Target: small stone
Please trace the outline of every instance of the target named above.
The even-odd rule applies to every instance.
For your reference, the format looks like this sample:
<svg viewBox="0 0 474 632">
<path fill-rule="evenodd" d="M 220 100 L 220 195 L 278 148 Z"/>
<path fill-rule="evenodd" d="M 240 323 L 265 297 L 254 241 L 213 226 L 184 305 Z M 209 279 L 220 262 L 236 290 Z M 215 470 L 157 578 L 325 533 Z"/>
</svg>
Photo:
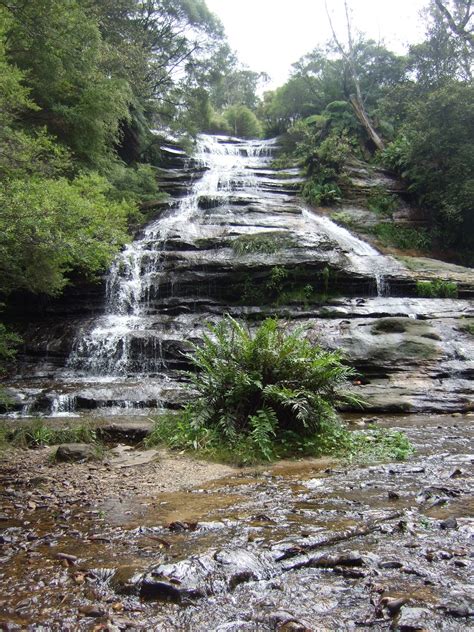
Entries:
<svg viewBox="0 0 474 632">
<path fill-rule="evenodd" d="M 440 522 L 440 528 L 444 530 L 452 529 L 456 529 L 458 528 L 458 524 L 456 518 L 452 517 L 451 517 Z"/>
<path fill-rule="evenodd" d="M 306 625 L 295 620 L 286 622 L 277 627 L 278 632 L 312 632 Z"/>
<path fill-rule="evenodd" d="M 400 561 L 396 560 L 387 560 L 379 563 L 379 568 L 387 570 L 392 569 L 399 569 L 403 567 L 403 565 Z"/>
<path fill-rule="evenodd" d="M 79 610 L 80 613 L 88 617 L 93 617 L 95 618 L 104 616 L 105 612 L 105 610 L 99 606 L 95 605 L 86 605 L 80 607 Z"/>
<path fill-rule="evenodd" d="M 76 556 L 68 554 L 61 552 L 60 552 L 56 554 L 56 559 L 65 561 L 71 564 L 74 564 L 77 560 L 78 559 Z"/>
<path fill-rule="evenodd" d="M 391 490 L 388 493 L 388 498 L 391 500 L 398 500 L 400 499 L 400 495 L 398 493 Z"/>
<path fill-rule="evenodd" d="M 404 606 L 409 601 L 409 597 L 394 598 L 386 597 L 381 600 L 381 604 L 389 611 L 390 616 L 394 616 L 398 613 L 402 606 Z"/>
<path fill-rule="evenodd" d="M 458 468 L 456 468 L 453 472 L 450 477 L 451 479 L 456 478 L 458 478 L 462 476 L 463 474 L 462 470 Z"/>
</svg>

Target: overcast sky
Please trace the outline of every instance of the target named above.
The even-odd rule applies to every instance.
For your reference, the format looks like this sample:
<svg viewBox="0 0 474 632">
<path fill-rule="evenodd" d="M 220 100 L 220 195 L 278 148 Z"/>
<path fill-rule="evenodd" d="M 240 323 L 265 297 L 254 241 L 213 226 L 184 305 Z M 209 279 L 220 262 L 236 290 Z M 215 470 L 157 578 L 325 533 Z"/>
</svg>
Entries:
<svg viewBox="0 0 474 632">
<path fill-rule="evenodd" d="M 208 6 L 221 20 L 224 25 L 231 47 L 236 50 L 241 61 L 255 71 L 266 71 L 271 77 L 273 82 L 265 89 L 271 89 L 283 84 L 288 77 L 291 65 L 303 55 L 319 45 L 323 45 L 331 36 L 323 0 L 205 0 Z M 427 5 L 428 0 L 350 0 L 354 24 L 358 29 L 377 41 L 383 39 L 387 47 L 398 52 L 404 52 L 406 43 L 420 41 L 425 30 L 418 11 Z M 338 33 L 345 34 L 345 24 L 343 16 L 343 0 L 327 0 Z"/>
</svg>

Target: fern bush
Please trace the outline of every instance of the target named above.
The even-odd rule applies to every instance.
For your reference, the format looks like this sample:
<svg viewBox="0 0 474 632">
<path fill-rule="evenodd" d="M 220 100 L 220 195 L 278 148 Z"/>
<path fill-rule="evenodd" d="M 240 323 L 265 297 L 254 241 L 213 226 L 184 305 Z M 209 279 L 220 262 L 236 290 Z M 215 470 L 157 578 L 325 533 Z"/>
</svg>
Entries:
<svg viewBox="0 0 474 632">
<path fill-rule="evenodd" d="M 327 351 L 310 343 L 300 329 L 287 333 L 276 319 L 266 319 L 253 334 L 243 325 L 227 315 L 217 326 L 211 326 L 209 335 L 205 335 L 201 345 L 195 345 L 189 357 L 196 371 L 190 374 L 195 397 L 177 418 L 158 423 L 156 433 L 151 442 L 163 439 L 174 447 L 220 449 L 224 446 L 226 450 L 240 454 L 243 462 L 261 459 L 271 459 L 279 455 L 278 446 L 286 445 L 290 436 L 292 445 L 303 443 L 310 437 L 317 437 L 323 427 L 335 419 L 334 405 L 343 401 L 360 402 L 343 391 L 354 374 L 354 370 L 343 364 L 341 354 Z"/>
</svg>

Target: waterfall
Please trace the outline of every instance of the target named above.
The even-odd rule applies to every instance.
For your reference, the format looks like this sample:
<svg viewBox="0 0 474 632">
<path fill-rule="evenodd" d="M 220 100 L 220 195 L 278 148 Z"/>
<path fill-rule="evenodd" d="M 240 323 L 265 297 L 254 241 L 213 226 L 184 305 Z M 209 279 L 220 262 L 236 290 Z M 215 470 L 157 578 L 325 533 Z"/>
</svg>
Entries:
<svg viewBox="0 0 474 632">
<path fill-rule="evenodd" d="M 107 276 L 105 314 L 77 337 L 67 364 L 68 368 L 86 376 L 125 376 L 131 374 L 154 374 L 166 368 L 162 350 L 162 340 L 147 322 L 150 301 L 162 274 L 162 260 L 167 241 L 179 234 L 180 239 L 191 239 L 200 236 L 203 211 L 199 203 L 204 199 L 215 199 L 221 204 L 236 190 L 252 199 L 259 192 L 259 180 L 253 169 L 262 168 L 269 163 L 275 141 L 243 141 L 216 136 L 201 135 L 197 141 L 195 158 L 203 169 L 203 176 L 191 186 L 189 193 L 180 201 L 177 209 L 154 221 L 144 229 L 139 239 L 129 244 L 116 258 Z"/>
<path fill-rule="evenodd" d="M 316 215 L 308 209 L 303 209 L 303 213 L 311 222 L 317 226 L 318 230 L 326 232 L 332 239 L 336 241 L 345 252 L 347 257 L 353 261 L 355 268 L 362 272 L 370 274 L 373 276 L 375 286 L 378 297 L 384 297 L 389 296 L 389 285 L 384 272 L 387 267 L 394 267 L 393 263 L 372 246 L 368 243 L 351 234 L 347 229 L 335 223 L 325 216 Z"/>
</svg>

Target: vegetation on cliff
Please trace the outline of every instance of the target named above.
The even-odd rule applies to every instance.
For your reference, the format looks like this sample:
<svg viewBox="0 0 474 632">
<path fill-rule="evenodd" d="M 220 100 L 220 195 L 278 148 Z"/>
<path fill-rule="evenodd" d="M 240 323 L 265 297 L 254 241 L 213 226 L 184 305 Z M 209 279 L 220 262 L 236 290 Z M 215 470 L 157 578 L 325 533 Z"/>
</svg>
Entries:
<svg viewBox="0 0 474 632">
<path fill-rule="evenodd" d="M 292 76 L 286 84 L 265 96 L 259 111 L 268 135 L 285 134 L 285 153 L 304 167 L 308 178 L 303 194 L 311 203 L 325 205 L 337 202 L 340 196 L 339 185 L 344 184 L 344 164 L 351 156 L 375 161 L 393 170 L 404 180 L 414 202 L 421 206 L 426 213 L 429 238 L 424 240 L 425 249 L 451 249 L 461 262 L 473 264 L 474 216 L 472 210 L 474 149 L 474 120 L 472 74 L 473 46 L 471 0 L 433 0 L 426 5 L 426 41 L 409 47 L 407 55 L 397 55 L 379 43 L 360 37 L 350 37 L 347 44 L 342 44 L 337 37 L 325 48 L 317 48 L 294 64 Z M 357 102 L 359 92 L 362 98 L 365 113 L 382 144 L 377 146 L 362 117 Z"/>
</svg>

